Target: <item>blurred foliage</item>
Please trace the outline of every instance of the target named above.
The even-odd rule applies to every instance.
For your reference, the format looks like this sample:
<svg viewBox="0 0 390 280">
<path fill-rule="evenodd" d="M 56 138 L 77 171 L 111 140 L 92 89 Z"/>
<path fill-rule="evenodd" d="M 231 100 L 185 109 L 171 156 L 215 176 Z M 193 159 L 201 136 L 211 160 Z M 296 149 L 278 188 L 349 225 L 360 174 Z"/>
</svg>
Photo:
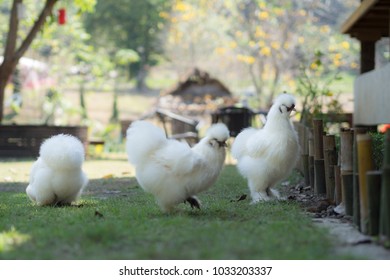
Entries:
<svg viewBox="0 0 390 280">
<path fill-rule="evenodd" d="M 157 63 L 155 54 L 162 54 L 161 33 L 164 23 L 164 18 L 160 17 L 160 13 L 168 12 L 172 1 L 160 0 L 147 0 L 143 1 L 121 0 L 116 1 L 98 1 L 93 14 L 89 14 L 85 19 L 84 23 L 88 31 L 92 36 L 92 41 L 95 46 L 106 49 L 111 53 L 115 53 L 120 49 L 130 49 L 136 51 L 140 59 L 129 65 L 130 74 L 134 74 L 130 70 L 134 71 L 137 78 L 139 88 L 145 87 L 145 79 L 149 68 Z"/>
<path fill-rule="evenodd" d="M 342 79 L 338 71 L 331 71 L 327 65 L 323 63 L 324 55 L 321 51 L 316 51 L 311 59 L 306 64 L 302 64 L 300 68 L 300 74 L 297 78 L 297 94 L 301 96 L 303 100 L 302 103 L 302 109 L 300 118 L 300 122 L 311 127 L 312 119 L 323 113 L 341 113 L 342 107 L 337 94 L 331 91 L 330 87 L 333 82 Z"/>
<path fill-rule="evenodd" d="M 237 95 L 243 93 L 257 101 L 250 103 L 257 108 L 266 108 L 271 102 L 274 94 L 282 91 L 297 92 L 304 98 L 304 109 L 302 118 L 318 113 L 325 103 L 331 112 L 340 110 L 336 94 L 331 89 L 331 84 L 339 79 L 339 72 L 357 74 L 359 44 L 354 40 L 340 33 L 338 28 L 359 3 L 354 0 L 269 0 L 147 0 L 143 1 L 125 0 L 110 1 L 98 0 L 64 0 L 57 3 L 55 11 L 35 40 L 26 56 L 46 62 L 56 91 L 61 92 L 69 88 L 80 90 L 82 85 L 86 95 L 93 90 L 114 95 L 111 120 L 116 121 L 119 117 L 117 98 L 118 83 L 130 78 L 137 78 L 141 86 L 153 66 L 161 66 L 180 76 L 195 66 L 205 70 L 222 81 Z M 26 16 L 21 20 L 20 37 L 27 33 L 44 1 L 25 0 Z M 48 100 L 46 95 L 47 89 L 40 89 L 43 93 L 35 95 L 41 99 L 43 115 L 51 114 L 47 109 L 56 102 L 57 109 L 62 101 Z M 0 4 L 0 21 L 7 23 L 12 0 L 2 0 Z M 57 24 L 56 12 L 60 8 L 66 8 L 66 25 Z M 8 24 L 1 24 L 0 48 L 4 48 Z M 73 111 L 62 110 L 63 114 L 80 114 L 79 104 Z M 83 120 L 92 126 L 93 120 Z M 319 51 L 313 55 L 313 50 Z"/>
<path fill-rule="evenodd" d="M 384 157 L 385 141 L 385 136 L 383 133 L 375 132 L 369 132 L 370 135 L 372 139 L 373 156 L 374 164 L 375 169 L 378 170 L 382 168 L 383 164 Z"/>
<path fill-rule="evenodd" d="M 315 0 L 307 1 L 295 0 L 291 1 L 283 0 L 274 1 L 256 0 L 212 0 L 208 1 L 182 0 L 175 0 L 171 14 L 160 15 L 170 21 L 166 46 L 166 52 L 169 59 L 179 71 L 196 66 L 209 69 L 213 72 L 219 73 L 230 85 L 232 79 L 226 78 L 231 73 L 227 73 L 226 69 L 242 73 L 241 77 L 249 78 L 258 98 L 262 100 L 262 106 L 269 106 L 275 93 L 282 91 L 294 92 L 296 88 L 296 77 L 300 75 L 299 68 L 303 60 L 307 60 L 314 49 L 320 49 L 329 56 L 322 58 L 322 63 L 332 65 L 334 69 L 356 73 L 358 46 L 357 42 L 344 35 L 339 34 L 338 26 L 352 11 L 356 5 L 356 1 L 345 1 L 337 0 L 325 1 Z"/>
</svg>

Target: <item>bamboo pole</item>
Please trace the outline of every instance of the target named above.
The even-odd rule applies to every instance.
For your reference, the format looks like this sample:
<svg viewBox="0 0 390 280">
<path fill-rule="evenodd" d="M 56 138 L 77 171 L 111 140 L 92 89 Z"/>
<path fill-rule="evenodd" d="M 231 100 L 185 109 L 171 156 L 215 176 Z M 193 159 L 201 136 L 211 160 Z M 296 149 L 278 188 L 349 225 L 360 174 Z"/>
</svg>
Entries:
<svg viewBox="0 0 390 280">
<path fill-rule="evenodd" d="M 337 156 L 335 136 L 333 135 L 325 135 L 323 136 L 324 158 L 325 181 L 327 198 L 331 201 L 335 201 L 335 186 L 334 167 L 337 163 Z"/>
<path fill-rule="evenodd" d="M 340 171 L 341 179 L 342 201 L 345 207 L 346 215 L 353 216 L 354 214 L 354 199 L 353 176 L 353 138 L 354 134 L 352 130 L 347 129 L 340 132 Z"/>
<path fill-rule="evenodd" d="M 308 157 L 309 163 L 309 178 L 311 190 L 315 191 L 314 190 L 314 140 L 311 138 L 310 137 L 308 141 L 309 143 L 309 159 Z"/>
<path fill-rule="evenodd" d="M 313 122 L 313 129 L 314 149 L 314 159 L 317 160 L 322 159 L 324 158 L 323 149 L 323 133 L 324 135 L 323 128 L 323 121 L 320 119 L 314 119 Z"/>
<path fill-rule="evenodd" d="M 360 203 L 360 193 L 359 180 L 359 176 L 357 172 L 355 173 L 356 172 L 352 173 L 352 184 L 353 208 L 353 222 L 357 227 L 360 231 L 361 230 L 361 226 Z"/>
<path fill-rule="evenodd" d="M 362 233 L 367 234 L 369 229 L 368 200 L 368 196 L 367 181 L 366 176 L 367 172 L 374 169 L 374 165 L 372 155 L 372 140 L 370 134 L 358 134 L 357 137 L 357 150 L 358 162 L 359 184 L 359 190 L 360 212 L 360 217 L 361 229 Z"/>
<path fill-rule="evenodd" d="M 353 169 L 353 222 L 357 227 L 360 231 L 361 229 L 361 225 L 360 220 L 361 222 L 360 209 L 360 197 L 359 176 L 358 168 L 357 149 L 357 143 L 356 139 L 358 134 L 361 134 L 366 133 L 367 129 L 363 127 L 355 127 L 353 130 L 353 149 L 352 147 Z"/>
<path fill-rule="evenodd" d="M 340 132 L 340 159 L 341 173 L 345 173 L 346 172 L 348 173 L 353 171 L 353 144 L 354 134 L 352 130 L 344 130 Z"/>
<path fill-rule="evenodd" d="M 353 173 L 346 173 L 341 176 L 342 184 L 342 200 L 345 207 L 345 214 L 351 217 L 354 213 L 354 199 L 353 178 Z"/>
<path fill-rule="evenodd" d="M 342 192 L 341 175 L 341 169 L 339 165 L 335 165 L 334 168 L 335 187 L 335 199 L 336 205 L 340 205 L 338 204 L 342 203 Z"/>
<path fill-rule="evenodd" d="M 310 173 L 309 160 L 309 156 L 308 154 L 306 155 L 302 155 L 301 157 L 303 165 L 303 173 L 305 186 L 310 186 Z"/>
<path fill-rule="evenodd" d="M 383 240 L 390 241 L 390 130 L 387 130 L 385 137 L 385 142 L 384 161 L 382 171 L 381 194 L 380 220 L 380 235 Z"/>
<path fill-rule="evenodd" d="M 309 135 L 310 133 L 309 128 L 303 125 L 299 125 L 300 142 L 301 152 L 302 171 L 303 173 L 305 186 L 309 186 L 310 185 L 310 181 L 309 160 Z"/>
<path fill-rule="evenodd" d="M 368 171 L 366 174 L 367 181 L 368 201 L 368 228 L 367 235 L 379 235 L 379 228 L 380 206 L 381 171 Z"/>
<path fill-rule="evenodd" d="M 315 173 L 314 180 L 314 190 L 316 194 L 326 194 L 325 174 L 325 172 L 324 159 L 317 159 L 319 160 L 314 159 L 314 175 Z"/>
<path fill-rule="evenodd" d="M 323 148 L 323 121 L 320 119 L 313 119 L 313 128 L 314 150 L 314 190 L 316 194 L 326 194 L 325 173 L 324 157 Z"/>
</svg>

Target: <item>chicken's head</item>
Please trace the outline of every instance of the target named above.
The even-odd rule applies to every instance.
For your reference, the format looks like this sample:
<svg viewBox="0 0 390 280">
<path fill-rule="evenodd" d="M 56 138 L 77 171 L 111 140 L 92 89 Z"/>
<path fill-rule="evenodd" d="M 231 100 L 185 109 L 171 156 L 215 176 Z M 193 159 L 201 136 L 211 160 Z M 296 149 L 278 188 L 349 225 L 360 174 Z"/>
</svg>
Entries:
<svg viewBox="0 0 390 280">
<path fill-rule="evenodd" d="M 275 106 L 277 106 L 280 113 L 288 116 L 290 115 L 292 111 L 296 111 L 295 108 L 295 99 L 292 95 L 285 93 L 277 97 L 277 98 L 274 103 Z"/>
<path fill-rule="evenodd" d="M 208 140 L 209 145 L 216 148 L 222 148 L 226 147 L 226 141 L 228 140 L 229 136 L 229 131 L 225 124 L 221 123 L 216 123 L 218 124 L 213 124 L 208 130 L 206 134 L 206 136 Z"/>
</svg>

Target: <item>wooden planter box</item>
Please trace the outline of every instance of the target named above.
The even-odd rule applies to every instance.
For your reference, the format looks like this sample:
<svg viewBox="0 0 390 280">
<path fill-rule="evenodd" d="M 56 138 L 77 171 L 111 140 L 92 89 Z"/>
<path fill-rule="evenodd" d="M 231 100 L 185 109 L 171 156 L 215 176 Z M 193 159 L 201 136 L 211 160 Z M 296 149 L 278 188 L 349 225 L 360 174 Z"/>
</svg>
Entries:
<svg viewBox="0 0 390 280">
<path fill-rule="evenodd" d="M 0 157 L 35 157 L 39 156 L 39 151 L 41 143 L 46 139 L 54 135 L 61 134 L 68 134 L 77 137 L 83 144 L 87 152 L 88 136 L 87 127 L 81 126 L 51 126 L 29 125 L 0 125 Z"/>
</svg>

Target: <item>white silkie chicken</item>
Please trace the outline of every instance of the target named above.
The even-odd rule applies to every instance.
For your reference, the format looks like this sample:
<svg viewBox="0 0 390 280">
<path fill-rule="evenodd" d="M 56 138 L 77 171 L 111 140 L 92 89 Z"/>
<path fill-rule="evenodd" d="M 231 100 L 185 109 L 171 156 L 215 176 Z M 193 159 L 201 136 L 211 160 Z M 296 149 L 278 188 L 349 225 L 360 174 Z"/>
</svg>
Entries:
<svg viewBox="0 0 390 280">
<path fill-rule="evenodd" d="M 167 139 L 163 130 L 146 121 L 136 121 L 127 129 L 127 140 L 126 147 L 129 161 L 136 169 L 136 177 L 141 187 L 147 192 L 152 193 L 163 212 L 171 212 L 177 204 L 184 202 L 189 202 L 191 207 L 200 208 L 200 203 L 195 195 L 210 188 L 214 183 L 219 175 L 224 163 L 225 157 L 225 143 L 229 136 L 229 132 L 227 128 L 224 124 L 215 124 L 209 128 L 204 138 L 192 148 L 187 144 L 171 139 Z"/>
<path fill-rule="evenodd" d="M 66 205 L 70 204 L 78 199 L 88 182 L 87 176 L 82 170 L 82 166 L 85 154 L 83 145 L 75 136 L 60 134 L 52 137 L 44 141 L 40 148 L 40 156 L 33 165 L 30 175 L 30 182 L 26 189 L 26 192 L 30 199 L 40 206 L 49 205 Z"/>
<path fill-rule="evenodd" d="M 289 94 L 280 94 L 275 100 L 267 115 L 267 119 L 266 123 L 262 129 L 248 128 L 242 131 L 235 140 L 232 147 L 232 155 L 238 160 L 237 165 L 238 170 L 248 181 L 248 185 L 253 203 L 264 201 L 280 197 L 279 192 L 273 188 L 278 183 L 289 175 L 297 163 L 300 151 L 297 134 L 290 120 L 290 115 L 295 107 L 295 100 L 293 96 Z"/>
</svg>

